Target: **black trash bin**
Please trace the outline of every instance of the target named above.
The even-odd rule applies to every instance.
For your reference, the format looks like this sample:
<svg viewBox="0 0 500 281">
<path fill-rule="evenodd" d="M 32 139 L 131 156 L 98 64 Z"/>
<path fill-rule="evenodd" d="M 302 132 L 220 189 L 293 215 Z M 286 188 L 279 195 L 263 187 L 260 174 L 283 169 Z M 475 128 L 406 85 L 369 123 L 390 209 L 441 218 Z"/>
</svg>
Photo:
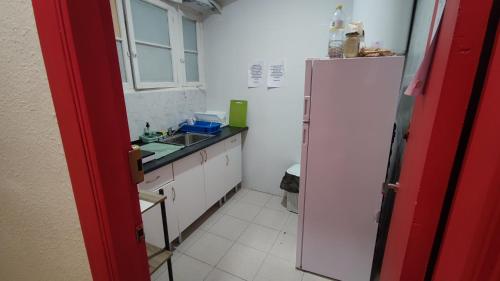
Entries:
<svg viewBox="0 0 500 281">
<path fill-rule="evenodd" d="M 298 213 L 298 200 L 300 177 L 300 164 L 295 164 L 288 168 L 280 184 L 280 188 L 284 190 L 283 200 L 282 201 L 282 205 L 286 208 L 291 212 Z"/>
</svg>

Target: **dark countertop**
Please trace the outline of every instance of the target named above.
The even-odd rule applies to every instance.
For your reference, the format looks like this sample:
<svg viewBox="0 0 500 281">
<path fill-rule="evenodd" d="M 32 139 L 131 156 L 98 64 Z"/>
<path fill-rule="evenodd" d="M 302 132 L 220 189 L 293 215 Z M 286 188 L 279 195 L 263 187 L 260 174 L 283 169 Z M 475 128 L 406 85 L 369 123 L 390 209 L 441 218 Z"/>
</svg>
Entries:
<svg viewBox="0 0 500 281">
<path fill-rule="evenodd" d="M 141 158 L 145 158 L 151 156 L 155 154 L 156 153 L 144 150 L 141 150 Z"/>
<path fill-rule="evenodd" d="M 226 139 L 243 132 L 247 131 L 249 127 L 242 128 L 226 126 L 222 128 L 220 132 L 215 136 L 200 142 L 191 146 L 185 147 L 177 151 L 167 155 L 161 158 L 143 164 L 144 172 L 148 173 L 178 160 L 194 153 Z M 140 144 L 135 142 L 133 143 Z"/>
</svg>

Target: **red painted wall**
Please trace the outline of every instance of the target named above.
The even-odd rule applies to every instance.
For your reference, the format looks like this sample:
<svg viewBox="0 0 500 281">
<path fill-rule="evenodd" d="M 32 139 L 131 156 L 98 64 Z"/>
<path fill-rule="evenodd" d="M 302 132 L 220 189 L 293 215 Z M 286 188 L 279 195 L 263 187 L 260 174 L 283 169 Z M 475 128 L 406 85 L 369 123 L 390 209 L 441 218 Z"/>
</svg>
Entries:
<svg viewBox="0 0 500 281">
<path fill-rule="evenodd" d="M 497 32 L 497 38 L 496 47 L 490 65 L 485 87 L 478 110 L 454 199 L 433 280 L 438 281 L 470 281 L 474 280 L 483 281 L 500 281 L 500 137 L 500 43 L 499 38 L 500 32 Z"/>
<path fill-rule="evenodd" d="M 420 281 L 424 279 L 427 264 L 431 250 L 444 196 L 448 182 L 469 99 L 492 1 L 456 0 L 448 0 L 442 23 L 441 31 L 434 58 L 425 94 L 416 99 L 407 148 L 404 159 L 400 181 L 400 188 L 397 195 L 381 275 L 381 281 Z"/>
</svg>

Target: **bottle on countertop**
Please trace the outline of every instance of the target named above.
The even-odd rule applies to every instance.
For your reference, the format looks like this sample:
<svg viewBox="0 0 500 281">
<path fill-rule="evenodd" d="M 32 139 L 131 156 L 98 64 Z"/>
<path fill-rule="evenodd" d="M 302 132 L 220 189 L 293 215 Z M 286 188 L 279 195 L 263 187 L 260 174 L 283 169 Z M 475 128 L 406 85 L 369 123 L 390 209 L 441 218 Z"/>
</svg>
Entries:
<svg viewBox="0 0 500 281">
<path fill-rule="evenodd" d="M 343 49 L 345 28 L 345 24 L 346 18 L 342 10 L 344 6 L 338 5 L 334 13 L 330 26 L 330 30 L 328 50 L 328 54 L 330 58 L 343 58 Z"/>
<path fill-rule="evenodd" d="M 149 136 L 151 133 L 150 129 L 150 125 L 149 122 L 146 122 L 146 125 L 144 129 L 144 134 L 145 136 Z"/>
</svg>

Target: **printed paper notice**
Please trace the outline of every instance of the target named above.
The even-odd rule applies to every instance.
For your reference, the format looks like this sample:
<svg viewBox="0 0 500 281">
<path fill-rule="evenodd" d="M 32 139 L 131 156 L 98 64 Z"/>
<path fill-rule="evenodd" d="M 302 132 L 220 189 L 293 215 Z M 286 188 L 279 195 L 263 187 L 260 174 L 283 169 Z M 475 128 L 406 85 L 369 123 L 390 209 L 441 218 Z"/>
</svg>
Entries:
<svg viewBox="0 0 500 281">
<path fill-rule="evenodd" d="M 281 87 L 284 79 L 285 73 L 285 66 L 284 59 L 280 61 L 269 64 L 268 71 L 268 77 L 267 84 L 268 88 L 277 88 Z"/>
<path fill-rule="evenodd" d="M 264 66 L 264 62 L 262 61 L 257 61 L 249 65 L 248 72 L 248 88 L 255 88 L 261 86 L 263 82 L 264 77 L 263 76 Z"/>
</svg>

